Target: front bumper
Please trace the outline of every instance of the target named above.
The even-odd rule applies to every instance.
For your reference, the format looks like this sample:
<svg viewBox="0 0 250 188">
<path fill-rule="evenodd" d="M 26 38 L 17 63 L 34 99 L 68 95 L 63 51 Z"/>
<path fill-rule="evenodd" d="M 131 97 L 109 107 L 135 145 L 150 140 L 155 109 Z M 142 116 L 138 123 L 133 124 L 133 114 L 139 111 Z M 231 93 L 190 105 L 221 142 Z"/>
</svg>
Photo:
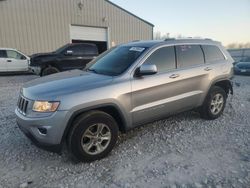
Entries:
<svg viewBox="0 0 250 188">
<path fill-rule="evenodd" d="M 29 66 L 29 71 L 36 74 L 36 75 L 40 75 L 41 73 L 41 67 L 37 66 Z"/>
<path fill-rule="evenodd" d="M 58 111 L 49 116 L 41 118 L 29 118 L 22 115 L 16 108 L 15 112 L 17 117 L 17 123 L 21 131 L 29 138 L 33 141 L 35 145 L 42 148 L 47 150 L 56 152 L 60 152 L 62 145 L 62 139 L 67 123 L 66 117 L 67 111 Z"/>
</svg>

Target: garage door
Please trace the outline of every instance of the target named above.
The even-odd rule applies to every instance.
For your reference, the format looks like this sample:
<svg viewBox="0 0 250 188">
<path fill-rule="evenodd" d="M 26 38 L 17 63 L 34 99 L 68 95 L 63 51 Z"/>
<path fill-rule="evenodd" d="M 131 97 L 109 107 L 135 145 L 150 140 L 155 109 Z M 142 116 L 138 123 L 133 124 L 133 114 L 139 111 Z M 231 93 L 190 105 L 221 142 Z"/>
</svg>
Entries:
<svg viewBox="0 0 250 188">
<path fill-rule="evenodd" d="M 107 42 L 108 41 L 108 37 L 107 30 L 106 28 L 88 27 L 82 26 L 71 26 L 70 29 L 70 34 L 71 40 L 75 40 L 92 41 L 103 41 Z"/>
</svg>

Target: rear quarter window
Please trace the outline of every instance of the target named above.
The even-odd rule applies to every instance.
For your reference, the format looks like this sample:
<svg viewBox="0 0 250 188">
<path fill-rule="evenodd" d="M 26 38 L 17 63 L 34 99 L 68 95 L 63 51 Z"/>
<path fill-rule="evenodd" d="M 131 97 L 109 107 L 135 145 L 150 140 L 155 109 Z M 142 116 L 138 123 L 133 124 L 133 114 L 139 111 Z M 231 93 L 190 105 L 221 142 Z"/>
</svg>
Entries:
<svg viewBox="0 0 250 188">
<path fill-rule="evenodd" d="M 176 46 L 177 64 L 179 68 L 204 64 L 204 56 L 201 48 L 200 45 L 179 45 L 181 46 Z"/>
<path fill-rule="evenodd" d="M 202 45 L 202 46 L 204 53 L 205 58 L 205 62 L 210 63 L 208 62 L 213 62 L 218 61 L 226 59 L 225 58 L 223 54 L 220 49 L 216 46 L 210 45 Z"/>
</svg>

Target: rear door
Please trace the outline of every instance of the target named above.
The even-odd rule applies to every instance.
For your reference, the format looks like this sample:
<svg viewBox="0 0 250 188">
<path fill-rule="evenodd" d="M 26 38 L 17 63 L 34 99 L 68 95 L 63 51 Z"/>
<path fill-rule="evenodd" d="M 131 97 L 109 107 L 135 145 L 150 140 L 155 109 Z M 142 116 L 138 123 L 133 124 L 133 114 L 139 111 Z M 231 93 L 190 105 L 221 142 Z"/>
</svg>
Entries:
<svg viewBox="0 0 250 188">
<path fill-rule="evenodd" d="M 231 68 L 232 67 L 228 66 L 228 59 L 227 61 L 224 55 L 218 46 L 214 45 L 202 45 L 203 53 L 204 51 L 205 61 L 205 69 L 203 70 L 207 71 L 208 74 L 209 72 L 210 83 L 208 84 L 210 84 L 216 80 L 213 79 L 222 79 L 226 77 L 227 79 L 228 75 L 229 67 Z M 207 92 L 209 91 L 210 85 L 208 85 L 207 88 Z"/>
<path fill-rule="evenodd" d="M 208 87 L 209 89 L 210 79 L 210 69 L 206 67 L 205 63 L 204 54 L 202 49 L 200 45 L 190 44 L 186 44 L 182 45 L 176 45 L 177 68 L 179 77 L 175 80 L 179 81 L 179 83 L 176 87 L 177 94 L 181 96 L 180 100 L 182 108 L 178 111 L 182 111 L 194 108 L 200 106 L 203 102 L 204 96 L 206 93 Z"/>
<path fill-rule="evenodd" d="M 6 51 L 7 53 L 7 70 L 10 71 L 27 71 L 28 69 L 28 61 L 26 57 L 20 53 L 16 51 L 12 50 L 8 50 Z"/>
<path fill-rule="evenodd" d="M 7 57 L 6 50 L 0 50 L 0 72 L 4 72 L 7 71 Z"/>
</svg>

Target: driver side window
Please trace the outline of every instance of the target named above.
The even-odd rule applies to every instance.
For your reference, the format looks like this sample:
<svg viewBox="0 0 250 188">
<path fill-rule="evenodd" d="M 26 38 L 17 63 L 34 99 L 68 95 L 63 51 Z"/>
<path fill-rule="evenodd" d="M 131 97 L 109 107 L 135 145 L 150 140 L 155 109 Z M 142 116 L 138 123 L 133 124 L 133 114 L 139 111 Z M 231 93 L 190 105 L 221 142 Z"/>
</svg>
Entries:
<svg viewBox="0 0 250 188">
<path fill-rule="evenodd" d="M 7 58 L 15 59 L 20 60 L 24 60 L 25 58 L 23 55 L 15 51 L 11 50 L 7 50 Z"/>
<path fill-rule="evenodd" d="M 160 73 L 175 69 L 176 67 L 175 54 L 175 50 L 173 46 L 169 47 L 165 47 L 158 49 L 154 52 L 150 56 L 144 63 L 144 64 L 151 65 L 156 65 L 159 73 Z"/>
</svg>

